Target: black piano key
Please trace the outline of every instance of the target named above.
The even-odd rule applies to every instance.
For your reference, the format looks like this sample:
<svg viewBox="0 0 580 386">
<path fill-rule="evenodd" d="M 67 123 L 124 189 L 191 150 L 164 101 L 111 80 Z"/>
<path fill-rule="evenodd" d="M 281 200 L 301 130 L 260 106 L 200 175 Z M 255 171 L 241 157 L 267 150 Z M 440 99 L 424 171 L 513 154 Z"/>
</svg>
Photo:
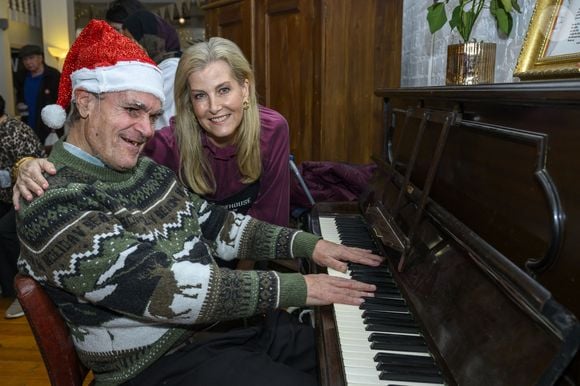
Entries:
<svg viewBox="0 0 580 386">
<path fill-rule="evenodd" d="M 412 372 L 421 374 L 425 374 L 441 376 L 441 372 L 435 365 L 425 366 L 419 366 L 412 364 L 398 364 L 378 363 L 376 366 L 376 370 L 381 371 L 387 371 L 403 373 L 404 372 Z"/>
<path fill-rule="evenodd" d="M 401 344 L 411 346 L 422 346 L 426 347 L 426 344 L 424 340 L 421 336 L 409 335 L 399 335 L 384 333 L 380 333 L 372 332 L 368 338 L 369 342 L 380 343 L 384 343 Z"/>
<path fill-rule="evenodd" d="M 373 357 L 374 361 L 378 363 L 387 365 L 404 366 L 427 367 L 437 367 L 436 363 L 432 357 L 428 356 L 406 355 L 401 354 L 385 353 L 378 353 Z"/>
<path fill-rule="evenodd" d="M 391 272 L 388 266 L 384 263 L 378 266 L 374 267 L 356 263 L 349 263 L 349 267 L 351 271 L 358 272 L 380 272 L 391 275 Z"/>
<path fill-rule="evenodd" d="M 379 376 L 380 380 L 391 381 L 402 381 L 413 382 L 436 383 L 444 383 L 442 377 L 437 375 L 422 374 L 412 373 L 413 372 L 405 373 L 395 373 L 386 371 L 382 371 Z"/>
<path fill-rule="evenodd" d="M 371 306 L 376 306 L 381 309 L 390 311 L 401 312 L 408 312 L 408 308 L 405 304 L 397 303 L 396 299 L 392 299 L 379 297 L 365 297 L 364 302 L 358 307 L 361 309 L 365 309 L 365 310 L 374 308 Z"/>
<path fill-rule="evenodd" d="M 403 313 L 408 311 L 406 307 L 396 306 L 381 303 L 379 300 L 384 300 L 386 299 L 374 298 L 368 298 L 373 299 L 378 301 L 368 301 L 368 299 L 359 306 L 359 309 L 364 310 L 368 310 L 387 311 Z"/>
<path fill-rule="evenodd" d="M 345 238 L 341 236 L 340 237 L 342 244 L 346 245 L 350 247 L 356 247 L 358 248 L 370 250 L 375 249 L 375 246 L 366 241 L 358 239 L 354 237 L 349 239 L 350 238 Z"/>
<path fill-rule="evenodd" d="M 379 294 L 379 296 L 375 295 L 374 297 L 364 297 L 365 301 L 369 299 L 375 299 L 373 302 L 376 304 L 387 304 L 398 307 L 404 308 L 404 312 L 408 312 L 408 308 L 406 302 L 403 298 L 400 297 L 396 298 L 386 296 L 383 294 Z"/>
<path fill-rule="evenodd" d="M 420 333 L 417 327 L 405 325 L 397 324 L 388 324 L 390 325 L 382 324 L 367 324 L 365 328 L 366 331 L 382 332 L 399 333 Z"/>
<path fill-rule="evenodd" d="M 407 313 L 393 312 L 373 310 L 367 310 L 369 309 L 363 311 L 362 316 L 365 323 L 369 324 L 372 322 L 380 323 L 399 322 L 404 322 L 415 325 L 415 320 L 411 314 Z"/>
<path fill-rule="evenodd" d="M 360 278 L 355 276 L 351 278 L 356 280 L 370 284 L 373 284 L 377 287 L 375 292 L 379 291 L 379 293 L 389 295 L 399 295 L 401 298 L 401 294 L 399 288 L 393 283 L 389 283 L 384 281 L 376 280 L 368 280 Z"/>
<path fill-rule="evenodd" d="M 391 275 L 390 273 L 379 270 L 373 271 L 375 270 L 353 270 L 350 266 L 349 268 L 351 271 L 351 275 L 355 276 L 364 277 L 377 277 L 383 279 L 387 279 L 391 281 L 393 280 Z"/>
<path fill-rule="evenodd" d="M 356 280 L 370 284 L 375 284 L 376 288 L 381 290 L 381 294 L 382 293 L 400 294 L 400 290 L 393 284 L 385 283 L 380 280 L 376 279 L 372 280 L 364 279 L 357 278 L 356 276 L 351 278 L 355 280 Z"/>
<path fill-rule="evenodd" d="M 364 224 L 350 224 L 344 223 L 336 223 L 339 234 L 355 236 L 357 236 L 361 238 L 366 239 L 372 240 L 370 236 L 368 231 L 368 227 Z"/>
<path fill-rule="evenodd" d="M 390 291 L 400 293 L 399 289 L 395 282 L 391 279 L 383 277 L 378 277 L 374 276 L 353 274 L 351 273 L 350 277 L 354 280 L 376 285 L 377 289 L 381 289 L 390 290 Z"/>
<path fill-rule="evenodd" d="M 347 245 L 352 247 L 356 247 L 369 250 L 371 249 L 375 249 L 376 247 L 371 239 L 362 239 L 360 236 L 339 234 L 340 239 L 342 244 Z"/>
<path fill-rule="evenodd" d="M 401 365 L 391 365 L 379 364 L 375 367 L 377 371 L 382 372 L 382 371 L 391 373 L 400 374 L 411 373 L 424 375 L 441 377 L 442 375 L 440 371 L 437 367 L 433 366 L 429 367 L 412 367 Z"/>
<path fill-rule="evenodd" d="M 374 292 L 375 296 L 378 294 L 384 296 L 382 297 L 387 297 L 389 296 L 402 299 L 402 296 L 399 290 L 395 288 L 387 288 L 379 286 L 378 286 Z"/>
<path fill-rule="evenodd" d="M 364 241 L 371 246 L 375 245 L 373 239 L 367 234 L 362 233 L 358 230 L 351 227 L 342 227 L 338 229 L 338 233 L 341 238 L 358 241 Z"/>
<path fill-rule="evenodd" d="M 401 351 L 410 352 L 421 352 L 428 353 L 429 351 L 424 339 L 420 336 L 384 334 L 372 332 L 368 338 L 371 343 L 371 348 L 375 350 Z"/>
<path fill-rule="evenodd" d="M 381 311 L 386 311 L 404 313 L 408 311 L 407 306 L 394 305 L 386 303 L 375 302 L 371 302 L 367 300 L 358 307 L 362 310 Z M 378 301 L 381 300 L 385 300 L 387 299 L 373 298 Z"/>
<path fill-rule="evenodd" d="M 358 227 L 358 229 L 367 227 L 366 223 L 363 219 L 363 218 L 359 216 L 353 217 L 346 217 L 342 216 L 340 217 L 336 217 L 335 220 L 336 223 L 342 225 L 340 226 L 345 226 L 354 225 Z"/>
<path fill-rule="evenodd" d="M 384 277 L 381 277 L 369 275 L 351 274 L 352 279 L 371 284 L 374 284 L 380 287 L 389 288 L 398 290 L 398 288 L 392 280 Z"/>
<path fill-rule="evenodd" d="M 361 240 L 367 240 L 371 242 L 372 242 L 372 239 L 368 233 L 365 234 L 365 232 L 368 232 L 368 229 L 357 229 L 356 226 L 347 226 L 341 225 L 338 229 L 338 234 L 347 238 L 357 238 Z"/>
<path fill-rule="evenodd" d="M 422 345 L 415 345 L 402 343 L 380 342 L 372 342 L 370 348 L 376 350 L 396 351 L 409 352 L 416 352 L 427 353 L 429 352 L 426 346 Z"/>
<path fill-rule="evenodd" d="M 367 331 L 375 331 L 370 329 L 370 325 L 371 326 L 376 329 L 376 332 L 394 332 L 387 329 L 393 329 L 396 327 L 401 330 L 401 329 L 406 328 L 406 331 L 398 331 L 401 332 L 405 332 L 418 334 L 419 329 L 415 322 L 399 321 L 395 320 L 387 322 L 383 321 L 369 320 L 364 320 L 363 322 L 366 327 Z"/>
<path fill-rule="evenodd" d="M 407 304 L 400 294 L 388 293 L 382 292 L 378 292 L 377 294 L 376 290 L 373 294 L 375 298 L 388 299 L 389 299 L 393 301 L 401 303 L 401 305 L 405 305 Z"/>
<path fill-rule="evenodd" d="M 399 328 L 405 327 L 417 334 L 418 327 L 415 322 L 401 321 L 393 320 L 388 322 L 382 321 L 377 321 L 372 319 L 368 319 L 363 321 L 365 326 L 373 326 L 376 328 L 380 327 L 389 328 L 396 326 L 401 327 Z M 383 329 L 381 329 L 376 332 L 390 332 Z"/>
</svg>

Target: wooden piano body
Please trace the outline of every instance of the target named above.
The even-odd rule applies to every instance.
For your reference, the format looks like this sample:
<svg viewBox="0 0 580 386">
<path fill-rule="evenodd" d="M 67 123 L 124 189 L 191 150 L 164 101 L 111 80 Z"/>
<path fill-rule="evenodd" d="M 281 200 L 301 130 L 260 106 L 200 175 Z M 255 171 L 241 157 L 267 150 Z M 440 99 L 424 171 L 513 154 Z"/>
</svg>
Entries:
<svg viewBox="0 0 580 386">
<path fill-rule="evenodd" d="M 580 367 L 578 358 L 580 299 L 580 81 L 557 81 L 462 87 L 443 87 L 377 90 L 376 95 L 384 99 L 385 152 L 375 160 L 377 169 L 367 191 L 358 203 L 319 203 L 312 210 L 311 229 L 320 232 L 318 217 L 324 215 L 363 215 L 379 247 L 385 255 L 400 289 L 422 329 L 423 335 L 441 370 L 447 384 L 470 385 L 580 385 Z M 346 384 L 337 333 L 332 306 L 320 307 L 317 318 L 321 384 L 334 386 Z"/>
</svg>

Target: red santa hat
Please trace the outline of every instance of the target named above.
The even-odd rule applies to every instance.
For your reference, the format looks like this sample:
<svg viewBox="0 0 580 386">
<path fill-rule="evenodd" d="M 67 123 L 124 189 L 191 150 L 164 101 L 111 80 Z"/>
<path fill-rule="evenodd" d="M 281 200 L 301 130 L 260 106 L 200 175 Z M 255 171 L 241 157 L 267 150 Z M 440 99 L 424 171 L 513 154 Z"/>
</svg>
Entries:
<svg viewBox="0 0 580 386">
<path fill-rule="evenodd" d="M 163 91 L 163 78 L 161 72 L 154 62 L 138 44 L 117 32 L 103 20 L 92 20 L 81 32 L 71 47 L 64 62 L 59 85 L 57 104 L 45 106 L 42 110 L 41 115 L 43 122 L 48 126 L 54 129 L 62 128 L 66 119 L 65 110 L 69 107 L 74 91 L 79 88 L 96 93 L 127 91 L 137 91 L 150 93 L 159 98 L 162 103 L 165 99 Z"/>
</svg>

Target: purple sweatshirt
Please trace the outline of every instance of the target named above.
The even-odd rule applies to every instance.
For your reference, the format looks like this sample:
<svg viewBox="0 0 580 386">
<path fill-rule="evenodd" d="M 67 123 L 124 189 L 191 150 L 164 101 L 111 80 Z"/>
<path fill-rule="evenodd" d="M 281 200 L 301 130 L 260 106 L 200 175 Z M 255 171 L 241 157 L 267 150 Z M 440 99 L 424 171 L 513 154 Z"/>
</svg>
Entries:
<svg viewBox="0 0 580 386">
<path fill-rule="evenodd" d="M 217 147 L 210 142 L 204 134 L 202 139 L 205 155 L 208 159 L 216 180 L 216 194 L 204 198 L 220 203 L 230 201 L 232 205 L 224 204 L 232 210 L 237 210 L 236 201 L 249 201 L 249 208 L 247 213 L 253 217 L 276 225 L 287 226 L 289 221 L 290 199 L 289 195 L 290 187 L 289 152 L 289 130 L 287 122 L 283 116 L 274 110 L 261 106 L 259 108 L 261 128 L 260 137 L 262 172 L 258 184 L 251 186 L 241 183 L 241 177 L 236 160 L 237 148 L 233 145 L 222 148 Z M 167 166 L 177 173 L 180 167 L 179 160 L 179 151 L 174 134 L 174 121 L 171 119 L 171 125 L 155 132 L 154 137 L 147 143 L 144 153 L 158 163 Z M 250 193 L 255 187 L 257 195 Z M 249 195 L 253 197 L 242 198 Z"/>
</svg>

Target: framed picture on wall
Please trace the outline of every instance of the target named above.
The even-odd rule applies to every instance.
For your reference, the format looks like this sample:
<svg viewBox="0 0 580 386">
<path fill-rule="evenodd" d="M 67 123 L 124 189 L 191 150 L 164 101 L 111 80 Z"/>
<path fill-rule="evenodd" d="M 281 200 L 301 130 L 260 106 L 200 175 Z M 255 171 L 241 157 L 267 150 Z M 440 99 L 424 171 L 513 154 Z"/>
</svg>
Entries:
<svg viewBox="0 0 580 386">
<path fill-rule="evenodd" d="M 549 79 L 580 77 L 580 0 L 537 0 L 523 45 L 519 56 L 514 75 L 522 80 Z"/>
</svg>

